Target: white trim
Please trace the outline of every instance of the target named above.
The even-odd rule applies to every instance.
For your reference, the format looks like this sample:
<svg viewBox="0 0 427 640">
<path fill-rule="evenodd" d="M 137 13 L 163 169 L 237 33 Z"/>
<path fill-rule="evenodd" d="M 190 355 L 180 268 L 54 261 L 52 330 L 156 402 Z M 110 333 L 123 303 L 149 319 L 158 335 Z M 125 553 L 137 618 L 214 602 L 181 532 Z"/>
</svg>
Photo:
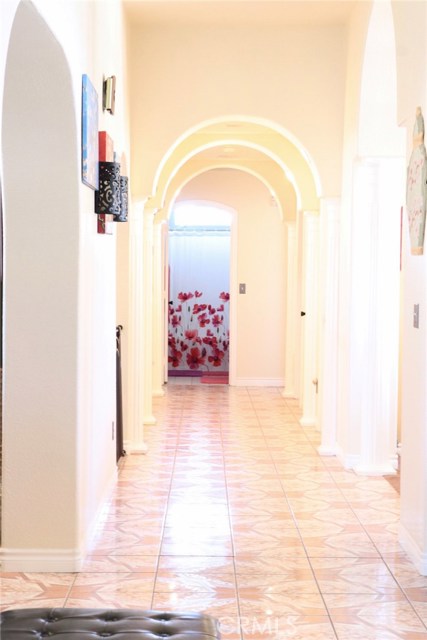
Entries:
<svg viewBox="0 0 427 640">
<path fill-rule="evenodd" d="M 149 416 L 144 417 L 143 421 L 144 425 L 155 425 L 157 422 L 156 418 L 152 415 L 147 415 Z"/>
<path fill-rule="evenodd" d="M 316 417 L 311 418 L 303 417 L 299 420 L 299 422 L 300 426 L 305 427 L 316 427 L 317 425 Z"/>
<path fill-rule="evenodd" d="M 417 543 L 401 522 L 399 523 L 398 538 L 399 542 L 415 566 L 419 573 L 423 576 L 427 576 L 427 551 L 422 551 Z"/>
<path fill-rule="evenodd" d="M 298 151 L 306 163 L 312 176 L 318 197 L 322 197 L 322 186 L 319 172 L 315 163 L 309 152 L 295 135 L 288 130 L 277 123 L 264 118 L 244 116 L 233 114 L 205 120 L 188 129 L 177 138 L 164 155 L 157 169 L 153 183 L 153 193 L 156 193 L 160 178 L 165 166 L 175 151 L 184 141 L 189 139 L 194 134 L 203 133 L 203 130 L 212 125 L 230 122 L 238 122 L 255 124 L 265 128 L 267 133 L 276 132 L 292 144 Z M 225 144 L 231 144 L 227 137 Z"/>
<path fill-rule="evenodd" d="M 164 397 L 165 395 L 165 391 L 161 388 L 157 389 L 153 389 L 152 395 L 154 396 L 152 397 Z"/>
<path fill-rule="evenodd" d="M 374 476 L 392 475 L 396 475 L 396 468 L 390 462 L 389 464 L 385 463 L 380 465 L 360 463 L 354 466 L 354 470 L 357 475 Z"/>
<path fill-rule="evenodd" d="M 298 399 L 298 397 L 295 390 L 288 390 L 285 388 L 281 394 L 283 398 L 288 399 Z"/>
<path fill-rule="evenodd" d="M 230 233 L 230 274 L 229 279 L 230 283 L 229 318 L 229 330 L 230 334 L 229 345 L 229 382 L 231 386 L 238 386 L 237 379 L 237 338 L 238 328 L 237 313 L 238 279 L 238 214 L 236 210 L 232 209 Z"/>
<path fill-rule="evenodd" d="M 320 456 L 324 457 L 337 456 L 337 449 L 336 445 L 334 446 L 318 445 L 317 450 Z"/>
<path fill-rule="evenodd" d="M 144 442 L 135 442 L 125 441 L 124 446 L 125 444 L 125 449 L 128 454 L 146 454 L 148 451 L 148 447 L 146 443 Z"/>
<path fill-rule="evenodd" d="M 38 572 L 64 572 L 71 573 L 81 571 L 85 557 L 85 553 L 83 549 L 28 549 L 1 548 L 0 553 L 1 568 L 3 572 L 23 572 L 27 573 Z"/>
<path fill-rule="evenodd" d="M 337 444 L 336 447 L 336 455 L 338 459 L 346 470 L 353 470 L 360 462 L 360 454 L 345 454 L 341 446 Z"/>
<path fill-rule="evenodd" d="M 245 378 L 237 377 L 233 383 L 230 383 L 230 386 L 267 387 L 284 387 L 284 378 Z"/>
</svg>

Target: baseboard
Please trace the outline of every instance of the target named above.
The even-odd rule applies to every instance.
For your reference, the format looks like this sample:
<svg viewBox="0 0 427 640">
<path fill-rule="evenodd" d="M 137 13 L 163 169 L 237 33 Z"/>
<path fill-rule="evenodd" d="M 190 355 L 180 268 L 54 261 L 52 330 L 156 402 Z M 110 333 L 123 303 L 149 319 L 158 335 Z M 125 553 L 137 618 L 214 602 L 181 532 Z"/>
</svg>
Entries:
<svg viewBox="0 0 427 640">
<path fill-rule="evenodd" d="M 345 454 L 342 449 L 338 444 L 336 447 L 336 455 L 339 460 L 345 469 L 352 469 L 359 464 L 360 460 L 360 456 L 357 454 Z"/>
<path fill-rule="evenodd" d="M 300 426 L 305 427 L 316 427 L 317 425 L 317 421 L 315 417 L 310 418 L 304 417 L 302 417 L 299 421 Z"/>
<path fill-rule="evenodd" d="M 233 386 L 259 387 L 284 387 L 284 378 L 246 378 L 236 377 L 233 382 Z"/>
<path fill-rule="evenodd" d="M 81 571 L 85 557 L 85 551 L 78 549 L 18 549 L 2 548 L 0 551 L 0 559 L 2 572 L 17 572 L 34 573 L 64 572 L 71 573 Z"/>
<path fill-rule="evenodd" d="M 373 476 L 396 475 L 396 468 L 390 464 L 390 465 L 385 464 L 383 465 L 374 465 L 360 464 L 361 463 L 354 465 L 353 469 L 356 474 L 362 476 Z"/>
<path fill-rule="evenodd" d="M 282 393 L 281 396 L 287 399 L 297 399 L 298 397 L 295 391 L 293 390 L 288 390 L 285 388 Z"/>
<path fill-rule="evenodd" d="M 125 449 L 128 454 L 143 454 L 147 453 L 148 449 L 148 447 L 146 443 L 142 441 L 143 442 L 137 442 L 125 441 L 124 444 Z"/>
<path fill-rule="evenodd" d="M 152 392 L 152 396 L 155 397 L 164 397 L 165 395 L 165 391 L 161 388 L 159 389 L 154 389 Z"/>
<path fill-rule="evenodd" d="M 319 455 L 327 457 L 330 456 L 337 456 L 337 449 L 336 445 L 332 446 L 320 445 L 317 448 Z"/>
<path fill-rule="evenodd" d="M 145 416 L 143 420 L 143 424 L 148 426 L 155 425 L 157 422 L 156 418 L 152 415 L 148 415 L 150 416 Z"/>
<path fill-rule="evenodd" d="M 399 542 L 415 566 L 418 572 L 423 576 L 427 576 L 427 551 L 422 551 L 414 539 L 401 522 L 399 524 Z"/>
</svg>

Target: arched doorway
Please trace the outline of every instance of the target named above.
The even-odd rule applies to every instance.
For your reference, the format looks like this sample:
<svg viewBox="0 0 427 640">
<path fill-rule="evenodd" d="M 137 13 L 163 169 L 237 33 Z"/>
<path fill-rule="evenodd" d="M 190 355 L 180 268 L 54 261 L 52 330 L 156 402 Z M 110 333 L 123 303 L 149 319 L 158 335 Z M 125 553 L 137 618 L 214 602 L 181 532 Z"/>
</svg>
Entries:
<svg viewBox="0 0 427 640">
<path fill-rule="evenodd" d="M 76 391 L 77 369 L 77 352 L 79 209 L 79 171 L 76 120 L 72 79 L 64 52 L 43 19 L 30 2 L 21 2 L 17 10 L 11 34 L 6 66 L 2 126 L 4 212 L 5 218 L 5 266 L 4 377 L 2 545 L 4 570 L 68 570 L 77 566 L 78 546 L 80 537 L 76 515 L 77 485 L 76 439 L 77 411 Z M 52 520 L 52 513 L 62 515 Z"/>
</svg>

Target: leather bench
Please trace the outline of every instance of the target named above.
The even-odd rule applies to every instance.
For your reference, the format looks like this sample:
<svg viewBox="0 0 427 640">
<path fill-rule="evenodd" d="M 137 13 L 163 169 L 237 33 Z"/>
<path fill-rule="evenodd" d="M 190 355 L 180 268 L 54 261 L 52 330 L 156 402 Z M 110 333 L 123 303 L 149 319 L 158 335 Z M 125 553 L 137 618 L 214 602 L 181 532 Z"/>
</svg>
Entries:
<svg viewBox="0 0 427 640">
<path fill-rule="evenodd" d="M 0 616 L 0 640 L 33 640 L 41 638 L 48 638 L 54 640 L 99 640 L 99 638 L 111 638 L 111 640 L 157 640 L 162 637 L 172 640 L 207 640 L 220 639 L 218 621 L 208 615 L 195 613 L 177 613 L 128 609 L 39 608 L 5 610 Z"/>
</svg>

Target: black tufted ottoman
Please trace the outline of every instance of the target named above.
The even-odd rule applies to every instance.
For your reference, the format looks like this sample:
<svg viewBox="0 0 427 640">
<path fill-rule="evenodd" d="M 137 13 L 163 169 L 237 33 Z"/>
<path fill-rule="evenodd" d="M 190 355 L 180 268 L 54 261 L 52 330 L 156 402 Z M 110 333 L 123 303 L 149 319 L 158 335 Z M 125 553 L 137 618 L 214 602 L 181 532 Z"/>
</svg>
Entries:
<svg viewBox="0 0 427 640">
<path fill-rule="evenodd" d="M 0 640 L 26 640 L 44 638 L 56 640 L 94 640 L 111 637 L 111 640 L 157 640 L 161 638 L 169 638 L 173 640 L 205 640 L 220 639 L 217 620 L 209 616 L 195 613 L 166 613 L 158 611 L 150 611 L 126 609 L 103 609 L 31 608 L 4 611 L 0 616 Z"/>
</svg>

